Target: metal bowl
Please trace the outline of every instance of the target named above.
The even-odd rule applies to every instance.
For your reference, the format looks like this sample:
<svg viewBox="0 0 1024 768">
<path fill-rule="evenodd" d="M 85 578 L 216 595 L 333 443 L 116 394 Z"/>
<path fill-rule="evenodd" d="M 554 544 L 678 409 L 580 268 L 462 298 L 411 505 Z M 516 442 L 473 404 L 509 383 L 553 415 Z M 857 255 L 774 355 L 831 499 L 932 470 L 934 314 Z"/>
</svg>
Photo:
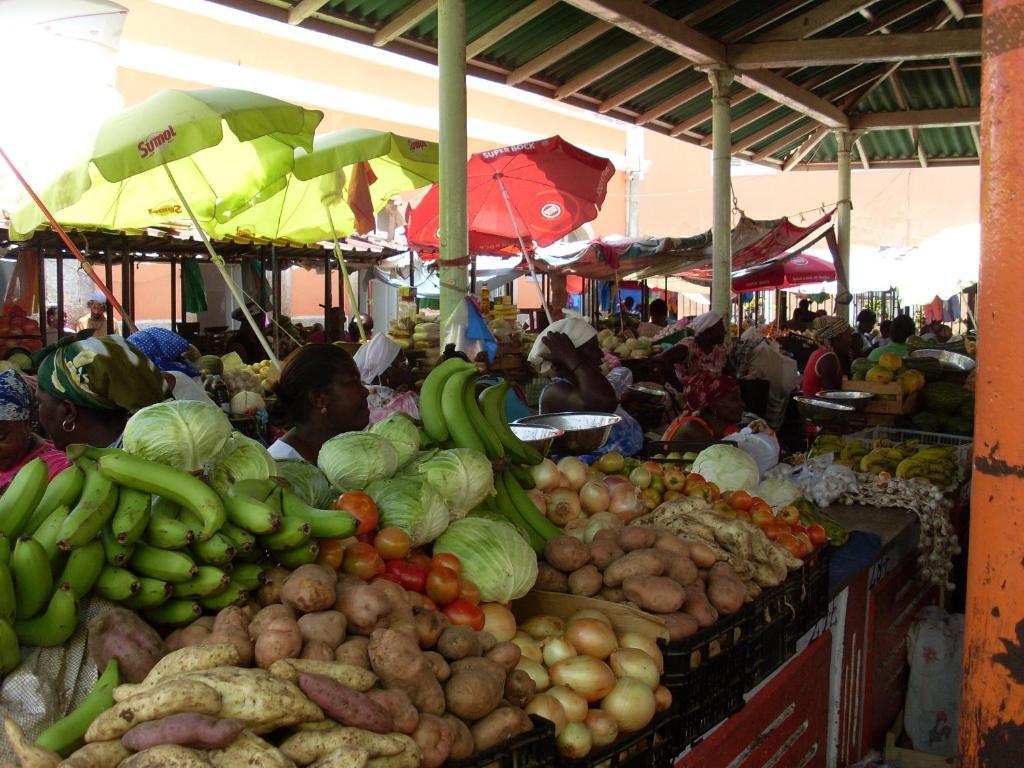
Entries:
<svg viewBox="0 0 1024 768">
<path fill-rule="evenodd" d="M 846 424 L 857 411 L 855 407 L 823 399 L 810 397 L 795 397 L 794 400 L 797 404 L 798 411 L 803 418 L 822 425 L 829 424 Z"/>
<path fill-rule="evenodd" d="M 543 456 L 547 456 L 555 440 L 564 434 L 563 430 L 545 425 L 537 424 L 529 424 L 513 423 L 509 425 L 513 433 L 522 441 L 536 448 Z"/>
<path fill-rule="evenodd" d="M 659 401 L 668 396 L 668 394 L 664 387 L 651 383 L 641 383 L 630 385 L 627 389 L 630 391 Z"/>
<path fill-rule="evenodd" d="M 869 401 L 874 397 L 873 393 L 849 390 L 825 390 L 817 393 L 816 397 L 830 402 L 853 407 L 858 412 L 864 411 Z"/>
<path fill-rule="evenodd" d="M 563 434 L 555 439 L 552 446 L 557 453 L 569 455 L 588 454 L 598 449 L 606 443 L 614 426 L 622 420 L 618 415 L 596 412 L 556 412 L 524 417 L 513 423 L 519 425 L 543 425 L 562 430 Z"/>
<path fill-rule="evenodd" d="M 910 355 L 911 358 L 930 358 L 938 360 L 942 370 L 964 373 L 968 373 L 976 367 L 976 361 L 972 358 L 966 355 L 945 350 L 929 349 L 915 350 Z"/>
</svg>

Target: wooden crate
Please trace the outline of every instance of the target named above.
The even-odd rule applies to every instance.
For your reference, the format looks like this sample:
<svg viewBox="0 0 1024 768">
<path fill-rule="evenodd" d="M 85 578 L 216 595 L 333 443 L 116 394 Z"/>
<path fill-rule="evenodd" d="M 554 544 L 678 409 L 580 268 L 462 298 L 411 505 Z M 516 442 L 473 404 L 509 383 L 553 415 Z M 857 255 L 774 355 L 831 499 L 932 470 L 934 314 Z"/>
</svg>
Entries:
<svg viewBox="0 0 1024 768">
<path fill-rule="evenodd" d="M 872 414 L 881 414 L 904 415 L 917 411 L 918 392 L 904 393 L 901 382 L 884 383 L 861 381 L 855 381 L 844 378 L 842 385 L 842 390 L 867 392 L 880 396 L 892 396 L 896 399 L 888 400 L 879 400 L 877 397 L 869 401 L 865 409 L 865 413 Z"/>
</svg>

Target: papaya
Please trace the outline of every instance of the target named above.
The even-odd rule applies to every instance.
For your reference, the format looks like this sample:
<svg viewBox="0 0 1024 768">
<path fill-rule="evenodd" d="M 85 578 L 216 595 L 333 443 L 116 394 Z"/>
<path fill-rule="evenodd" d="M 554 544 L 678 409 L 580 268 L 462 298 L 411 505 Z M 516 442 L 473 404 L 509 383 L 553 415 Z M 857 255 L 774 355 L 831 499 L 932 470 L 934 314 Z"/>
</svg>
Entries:
<svg viewBox="0 0 1024 768">
<path fill-rule="evenodd" d="M 893 381 L 894 376 L 892 371 L 879 365 L 876 365 L 869 370 L 868 370 L 865 376 L 866 381 L 878 383 L 889 383 Z"/>
<path fill-rule="evenodd" d="M 880 357 L 878 361 L 878 366 L 890 371 L 898 371 L 902 366 L 903 362 L 900 356 L 891 352 L 884 352 Z"/>
</svg>

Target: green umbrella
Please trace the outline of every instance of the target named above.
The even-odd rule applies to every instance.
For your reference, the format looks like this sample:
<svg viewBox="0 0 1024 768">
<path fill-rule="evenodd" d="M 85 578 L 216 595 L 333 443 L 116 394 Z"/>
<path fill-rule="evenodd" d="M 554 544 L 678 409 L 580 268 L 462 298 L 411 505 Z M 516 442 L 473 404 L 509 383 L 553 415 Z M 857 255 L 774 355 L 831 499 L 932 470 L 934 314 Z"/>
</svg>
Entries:
<svg viewBox="0 0 1024 768">
<path fill-rule="evenodd" d="M 347 268 L 337 243 L 338 237 L 374 229 L 373 214 L 398 194 L 434 183 L 438 176 L 438 149 L 436 144 L 375 130 L 351 128 L 315 137 L 312 152 L 296 149 L 292 174 L 276 186 L 268 188 L 225 221 L 223 215 L 211 231 L 216 238 L 260 239 L 305 245 L 331 239 L 353 304 Z"/>
</svg>

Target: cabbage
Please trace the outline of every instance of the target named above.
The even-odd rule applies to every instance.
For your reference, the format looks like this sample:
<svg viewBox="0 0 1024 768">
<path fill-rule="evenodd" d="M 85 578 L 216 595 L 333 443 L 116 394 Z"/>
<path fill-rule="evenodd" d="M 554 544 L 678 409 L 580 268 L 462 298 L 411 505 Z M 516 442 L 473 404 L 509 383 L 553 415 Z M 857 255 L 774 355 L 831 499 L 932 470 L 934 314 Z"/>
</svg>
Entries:
<svg viewBox="0 0 1024 768">
<path fill-rule="evenodd" d="M 495 493 L 493 471 L 490 461 L 484 454 L 472 449 L 457 448 L 438 451 L 434 455 L 417 465 L 417 470 L 442 496 L 446 500 L 453 518 L 458 519 L 464 517 L 484 500 Z"/>
<path fill-rule="evenodd" d="M 419 430 L 411 418 L 403 413 L 392 413 L 387 418 L 369 427 L 369 432 L 383 437 L 389 441 L 395 449 L 398 455 L 398 468 L 403 467 L 418 453 L 420 445 L 420 437 Z"/>
<path fill-rule="evenodd" d="M 752 493 L 760 480 L 760 472 L 757 462 L 745 451 L 732 445 L 717 444 L 710 446 L 699 453 L 692 466 L 692 472 L 698 473 L 709 482 L 714 482 L 722 491 L 745 490 Z"/>
<path fill-rule="evenodd" d="M 756 495 L 763 499 L 774 508 L 780 508 L 793 503 L 803 495 L 800 488 L 785 478 L 767 478 L 757 486 Z"/>
<path fill-rule="evenodd" d="M 318 467 L 303 460 L 297 459 L 277 460 L 277 476 L 282 477 L 287 480 L 293 493 L 306 503 L 315 508 L 330 508 L 338 496 L 338 491 L 332 487 L 330 483 Z"/>
<path fill-rule="evenodd" d="M 216 461 L 208 474 L 208 483 L 221 495 L 226 494 L 231 485 L 240 480 L 251 479 L 264 480 L 278 473 L 276 463 L 265 447 L 256 441 L 235 431 L 228 439 L 224 452 Z"/>
<path fill-rule="evenodd" d="M 363 490 L 372 482 L 391 477 L 396 471 L 398 464 L 398 454 L 390 442 L 379 435 L 365 432 L 348 432 L 336 436 L 323 443 L 318 456 L 318 465 L 333 486 L 340 491 Z"/>
<path fill-rule="evenodd" d="M 123 446 L 128 453 L 189 472 L 198 472 L 221 456 L 232 431 L 230 421 L 222 410 L 211 403 L 183 400 L 171 400 L 142 408 L 129 419 L 124 429 Z"/>
<path fill-rule="evenodd" d="M 448 508 L 443 498 L 432 485 L 421 478 L 401 477 L 376 481 L 367 486 L 365 491 L 373 498 L 378 510 L 380 527 L 392 526 L 400 528 L 408 534 L 414 546 L 419 546 L 435 540 L 448 526 L 450 517 Z"/>
<path fill-rule="evenodd" d="M 479 587 L 482 602 L 504 602 L 524 596 L 536 582 L 538 571 L 536 555 L 529 545 L 510 524 L 476 516 L 454 521 L 435 543 L 433 553 L 448 552 L 457 556 L 461 562 L 463 575 Z"/>
</svg>

